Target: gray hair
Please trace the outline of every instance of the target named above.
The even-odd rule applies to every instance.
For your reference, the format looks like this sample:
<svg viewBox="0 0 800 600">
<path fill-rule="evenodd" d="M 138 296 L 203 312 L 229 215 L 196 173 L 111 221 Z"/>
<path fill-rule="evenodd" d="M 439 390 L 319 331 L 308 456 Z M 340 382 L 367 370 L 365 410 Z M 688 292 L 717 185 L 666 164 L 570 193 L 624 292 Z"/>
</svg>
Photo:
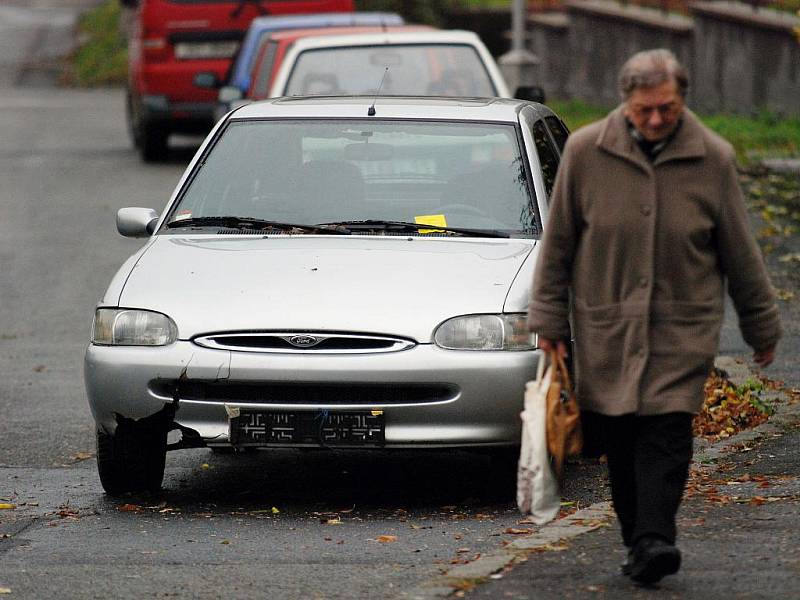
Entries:
<svg viewBox="0 0 800 600">
<path fill-rule="evenodd" d="M 669 49 L 654 49 L 639 52 L 635 54 L 626 61 L 620 72 L 618 80 L 619 91 L 623 100 L 627 100 L 636 88 L 651 88 L 673 79 L 677 84 L 679 93 L 685 98 L 689 84 L 687 71 L 679 62 L 676 57 Z"/>
</svg>

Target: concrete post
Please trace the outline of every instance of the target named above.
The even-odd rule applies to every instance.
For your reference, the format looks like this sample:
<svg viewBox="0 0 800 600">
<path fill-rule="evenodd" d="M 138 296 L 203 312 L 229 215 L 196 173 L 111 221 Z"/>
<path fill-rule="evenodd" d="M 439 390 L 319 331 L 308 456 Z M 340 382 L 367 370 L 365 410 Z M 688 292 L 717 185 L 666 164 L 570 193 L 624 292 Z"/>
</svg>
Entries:
<svg viewBox="0 0 800 600">
<path fill-rule="evenodd" d="M 538 83 L 537 66 L 540 62 L 538 57 L 526 49 L 525 39 L 526 35 L 527 6 L 526 0 L 513 0 L 512 9 L 512 39 L 511 50 L 499 58 L 498 62 L 502 73 L 512 93 L 521 85 L 534 85 Z"/>
</svg>

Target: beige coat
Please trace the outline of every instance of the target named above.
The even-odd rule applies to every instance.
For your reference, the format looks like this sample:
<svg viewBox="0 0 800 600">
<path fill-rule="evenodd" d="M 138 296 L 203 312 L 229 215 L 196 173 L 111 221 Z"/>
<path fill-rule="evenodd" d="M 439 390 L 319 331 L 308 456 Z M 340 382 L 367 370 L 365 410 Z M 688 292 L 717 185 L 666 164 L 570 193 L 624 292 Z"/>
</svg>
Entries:
<svg viewBox="0 0 800 600">
<path fill-rule="evenodd" d="M 678 411 L 697 412 L 703 402 L 702 388 L 716 353 L 722 321 L 725 281 L 737 311 L 744 340 L 755 349 L 765 349 L 776 343 L 781 334 L 777 305 L 759 249 L 753 237 L 738 182 L 732 146 L 705 127 L 688 109 L 674 139 L 651 164 L 630 136 L 621 106 L 605 119 L 576 131 L 568 140 L 557 177 L 535 275 L 529 314 L 529 328 L 549 339 L 569 339 L 569 316 L 571 299 L 579 398 L 583 408 L 609 415 L 632 413 L 647 415 Z"/>
</svg>

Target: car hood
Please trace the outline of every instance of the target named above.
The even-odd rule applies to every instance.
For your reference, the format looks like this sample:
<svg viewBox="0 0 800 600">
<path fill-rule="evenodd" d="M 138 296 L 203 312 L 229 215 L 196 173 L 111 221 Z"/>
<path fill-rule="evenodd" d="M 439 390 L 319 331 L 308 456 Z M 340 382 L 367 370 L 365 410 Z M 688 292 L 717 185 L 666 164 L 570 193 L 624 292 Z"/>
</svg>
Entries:
<svg viewBox="0 0 800 600">
<path fill-rule="evenodd" d="M 132 268 L 119 299 L 119 306 L 155 310 L 173 317 L 183 340 L 203 333 L 246 330 L 339 331 L 384 333 L 407 337 L 422 343 L 430 341 L 436 325 L 450 317 L 466 313 L 501 312 L 511 285 L 534 245 L 534 240 L 465 239 L 359 236 L 190 236 L 158 235 Z"/>
</svg>

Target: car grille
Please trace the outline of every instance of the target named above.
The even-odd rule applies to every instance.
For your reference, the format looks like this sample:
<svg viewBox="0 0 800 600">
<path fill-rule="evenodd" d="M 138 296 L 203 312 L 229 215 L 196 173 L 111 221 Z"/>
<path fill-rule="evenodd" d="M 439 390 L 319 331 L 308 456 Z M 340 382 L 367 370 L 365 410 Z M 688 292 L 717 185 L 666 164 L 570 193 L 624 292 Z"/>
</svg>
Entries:
<svg viewBox="0 0 800 600">
<path fill-rule="evenodd" d="M 329 332 L 232 332 L 205 335 L 197 337 L 193 340 L 195 344 L 210 348 L 244 352 L 353 354 L 391 352 L 409 349 L 416 344 L 411 340 L 387 336 Z"/>
<path fill-rule="evenodd" d="M 304 383 L 215 381 L 183 379 L 179 380 L 155 380 L 150 382 L 150 389 L 157 396 L 174 398 L 177 390 L 178 399 L 222 403 L 241 403 L 329 405 L 360 405 L 369 406 L 440 403 L 455 399 L 460 391 L 456 385 L 441 383 L 383 383 L 379 384 L 310 382 Z"/>
</svg>

